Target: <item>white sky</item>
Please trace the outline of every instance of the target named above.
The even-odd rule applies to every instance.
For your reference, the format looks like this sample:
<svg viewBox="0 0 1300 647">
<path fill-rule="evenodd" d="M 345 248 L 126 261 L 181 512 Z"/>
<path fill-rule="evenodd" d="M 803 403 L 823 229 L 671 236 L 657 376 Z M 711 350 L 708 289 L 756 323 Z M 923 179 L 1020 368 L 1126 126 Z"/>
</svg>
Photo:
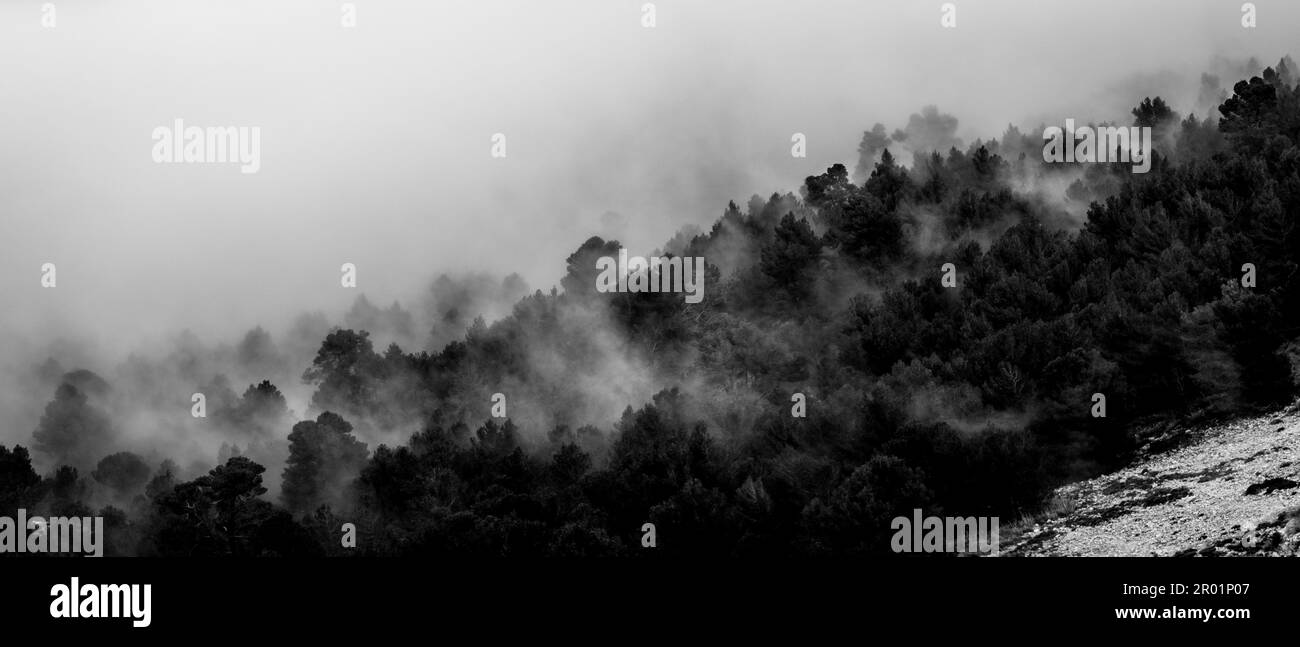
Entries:
<svg viewBox="0 0 1300 647">
<path fill-rule="evenodd" d="M 521 272 L 532 288 L 549 289 L 562 275 L 565 257 L 599 229 L 603 212 L 616 210 L 628 220 L 618 238 L 640 252 L 659 246 L 684 223 L 710 224 L 731 199 L 796 190 L 803 178 L 841 161 L 852 169 L 861 132 L 879 120 L 892 130 L 930 102 L 960 118 L 962 138 L 997 137 L 1011 121 L 1025 127 L 1065 118 L 1122 120 L 1143 95 L 1177 88 L 1187 99 L 1216 57 L 1277 61 L 1299 31 L 1300 2 L 1258 1 L 1258 29 L 1241 28 L 1239 2 L 957 1 L 957 29 L 940 28 L 940 1 L 856 1 L 664 0 L 657 3 L 657 27 L 641 27 L 641 0 L 404 2 L 357 0 L 358 26 L 350 31 L 339 26 L 339 1 L 76 1 L 56 2 L 58 27 L 42 29 L 40 2 L 7 2 L 0 6 L 0 288 L 5 339 L 46 341 L 56 333 L 127 347 L 182 328 L 228 339 L 258 323 L 276 329 L 302 310 L 341 311 L 356 294 L 339 287 L 339 265 L 357 263 L 361 289 L 377 304 L 407 298 L 441 271 Z M 235 165 L 153 164 L 151 131 L 178 118 L 199 126 L 260 126 L 262 133 L 261 172 L 244 176 Z M 57 263 L 59 284 L 53 291 L 38 287 L 43 262 Z M 508 159 L 490 159 L 490 136 L 498 131 L 508 136 Z M 799 131 L 808 137 L 808 159 L 790 158 L 790 136 Z"/>
</svg>

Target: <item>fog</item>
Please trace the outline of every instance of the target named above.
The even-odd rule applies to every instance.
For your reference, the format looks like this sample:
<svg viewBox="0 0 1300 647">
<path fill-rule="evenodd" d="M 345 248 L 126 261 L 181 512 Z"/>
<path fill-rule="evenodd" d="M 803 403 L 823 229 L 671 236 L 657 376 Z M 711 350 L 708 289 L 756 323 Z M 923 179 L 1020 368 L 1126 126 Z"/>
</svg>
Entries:
<svg viewBox="0 0 1300 647">
<path fill-rule="evenodd" d="M 939 2 L 656 2 L 656 27 L 642 27 L 641 2 L 397 2 L 357 1 L 357 27 L 341 29 L 338 2 L 57 2 L 57 28 L 43 29 L 38 2 L 0 6 L 0 75 L 4 80 L 0 189 L 0 366 L 4 371 L 0 443 L 26 442 L 53 387 L 26 383 L 32 365 L 54 354 L 64 369 L 89 368 L 112 380 L 113 367 L 148 345 L 166 353 L 184 329 L 208 346 L 233 345 L 259 324 L 281 345 L 319 346 L 320 338 L 295 339 L 290 327 L 301 313 L 317 311 L 339 324 L 360 293 L 381 309 L 398 300 L 415 315 L 418 334 L 430 330 L 419 304 L 437 275 L 520 275 L 529 289 L 548 290 L 560 280 L 566 257 L 592 234 L 612 238 L 641 253 L 659 248 L 686 224 L 709 227 L 729 201 L 791 190 L 835 162 L 853 166 L 862 132 L 881 121 L 891 133 L 927 104 L 958 118 L 957 138 L 998 138 L 1011 123 L 1026 131 L 1067 118 L 1122 121 L 1143 96 L 1162 95 L 1181 113 L 1202 111 L 1201 73 L 1217 73 L 1228 87 L 1251 56 L 1268 65 L 1289 53 L 1300 23 L 1300 4 L 1259 2 L 1258 28 L 1242 29 L 1239 4 L 1218 2 L 957 2 L 957 28 L 941 28 Z M 179 118 L 198 126 L 255 126 L 261 128 L 261 171 L 243 175 L 234 164 L 156 164 L 150 132 Z M 297 415 L 305 414 L 297 364 L 279 382 Z M 340 287 L 341 264 L 357 265 L 358 288 Z M 57 289 L 40 287 L 43 263 L 57 265 Z M 792 133 L 807 135 L 807 158 L 790 156 Z M 507 135 L 507 158 L 490 157 L 493 133 Z M 188 417 L 188 384 L 178 398 L 177 415 Z"/>
</svg>

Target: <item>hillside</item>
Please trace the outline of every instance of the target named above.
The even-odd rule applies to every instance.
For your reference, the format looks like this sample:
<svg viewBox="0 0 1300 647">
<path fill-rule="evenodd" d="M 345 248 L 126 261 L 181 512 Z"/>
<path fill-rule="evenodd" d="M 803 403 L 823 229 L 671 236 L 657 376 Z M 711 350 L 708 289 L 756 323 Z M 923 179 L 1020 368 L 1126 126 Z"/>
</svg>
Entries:
<svg viewBox="0 0 1300 647">
<path fill-rule="evenodd" d="M 1004 554 L 1024 556 L 1216 556 L 1249 555 L 1292 556 L 1300 552 L 1300 427 L 1300 408 L 1294 405 L 1283 411 L 1201 429 L 1195 441 L 1106 475 L 1060 487 L 1055 494 L 1061 516 L 1039 523 L 1010 542 Z"/>
</svg>

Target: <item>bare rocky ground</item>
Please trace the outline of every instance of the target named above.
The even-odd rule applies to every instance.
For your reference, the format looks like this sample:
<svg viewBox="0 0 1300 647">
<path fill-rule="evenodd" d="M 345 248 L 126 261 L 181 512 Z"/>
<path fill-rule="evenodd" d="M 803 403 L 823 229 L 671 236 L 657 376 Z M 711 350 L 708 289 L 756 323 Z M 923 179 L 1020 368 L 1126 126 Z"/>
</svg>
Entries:
<svg viewBox="0 0 1300 647">
<path fill-rule="evenodd" d="M 1002 554 L 1022 556 L 1227 556 L 1239 555 L 1292 556 L 1300 554 L 1300 407 L 1294 405 L 1283 411 L 1213 426 L 1195 432 L 1197 439 L 1171 450 L 1151 456 L 1119 471 L 1057 489 L 1053 507 L 1059 516 L 1032 524 L 1004 539 Z"/>
</svg>

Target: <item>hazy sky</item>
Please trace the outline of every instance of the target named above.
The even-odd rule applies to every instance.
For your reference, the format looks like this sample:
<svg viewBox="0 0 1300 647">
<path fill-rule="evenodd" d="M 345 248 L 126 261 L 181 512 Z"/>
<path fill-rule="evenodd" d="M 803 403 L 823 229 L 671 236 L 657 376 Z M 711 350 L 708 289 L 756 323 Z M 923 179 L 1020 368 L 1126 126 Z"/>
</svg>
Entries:
<svg viewBox="0 0 1300 647">
<path fill-rule="evenodd" d="M 892 130 L 930 102 L 959 117 L 962 138 L 996 137 L 1012 122 L 1028 128 L 1045 120 L 1124 118 L 1143 95 L 1179 88 L 1174 107 L 1196 94 L 1199 75 L 1218 57 L 1276 62 L 1300 31 L 1300 2 L 1260 1 L 1256 30 L 1240 27 L 1240 2 L 957 1 L 957 29 L 940 27 L 940 1 L 854 1 L 664 0 L 656 3 L 656 28 L 642 28 L 641 0 L 404 2 L 357 0 L 357 28 L 341 29 L 339 1 L 57 1 L 57 28 L 42 29 L 40 1 L 6 2 L 0 8 L 0 111 L 0 295 L 6 339 L 43 340 L 60 333 L 120 346 L 184 328 L 228 338 L 258 323 L 276 328 L 302 310 L 341 311 L 357 294 L 339 286 L 339 265 L 357 263 L 360 289 L 380 304 L 407 298 L 441 271 L 520 272 L 533 288 L 549 289 L 563 273 L 565 257 L 592 234 L 613 235 L 647 253 L 687 222 L 708 225 L 732 199 L 796 190 L 802 179 L 840 161 L 852 168 L 860 133 L 879 120 Z M 151 132 L 177 118 L 197 126 L 256 126 L 261 128 L 261 171 L 247 176 L 234 165 L 154 164 Z M 799 131 L 808 137 L 808 158 L 790 157 L 790 136 Z M 601 230 L 602 215 L 611 210 L 625 217 L 626 231 Z M 40 288 L 40 266 L 57 263 L 58 288 Z M 491 135 L 507 135 L 507 159 L 490 158 Z"/>
</svg>

